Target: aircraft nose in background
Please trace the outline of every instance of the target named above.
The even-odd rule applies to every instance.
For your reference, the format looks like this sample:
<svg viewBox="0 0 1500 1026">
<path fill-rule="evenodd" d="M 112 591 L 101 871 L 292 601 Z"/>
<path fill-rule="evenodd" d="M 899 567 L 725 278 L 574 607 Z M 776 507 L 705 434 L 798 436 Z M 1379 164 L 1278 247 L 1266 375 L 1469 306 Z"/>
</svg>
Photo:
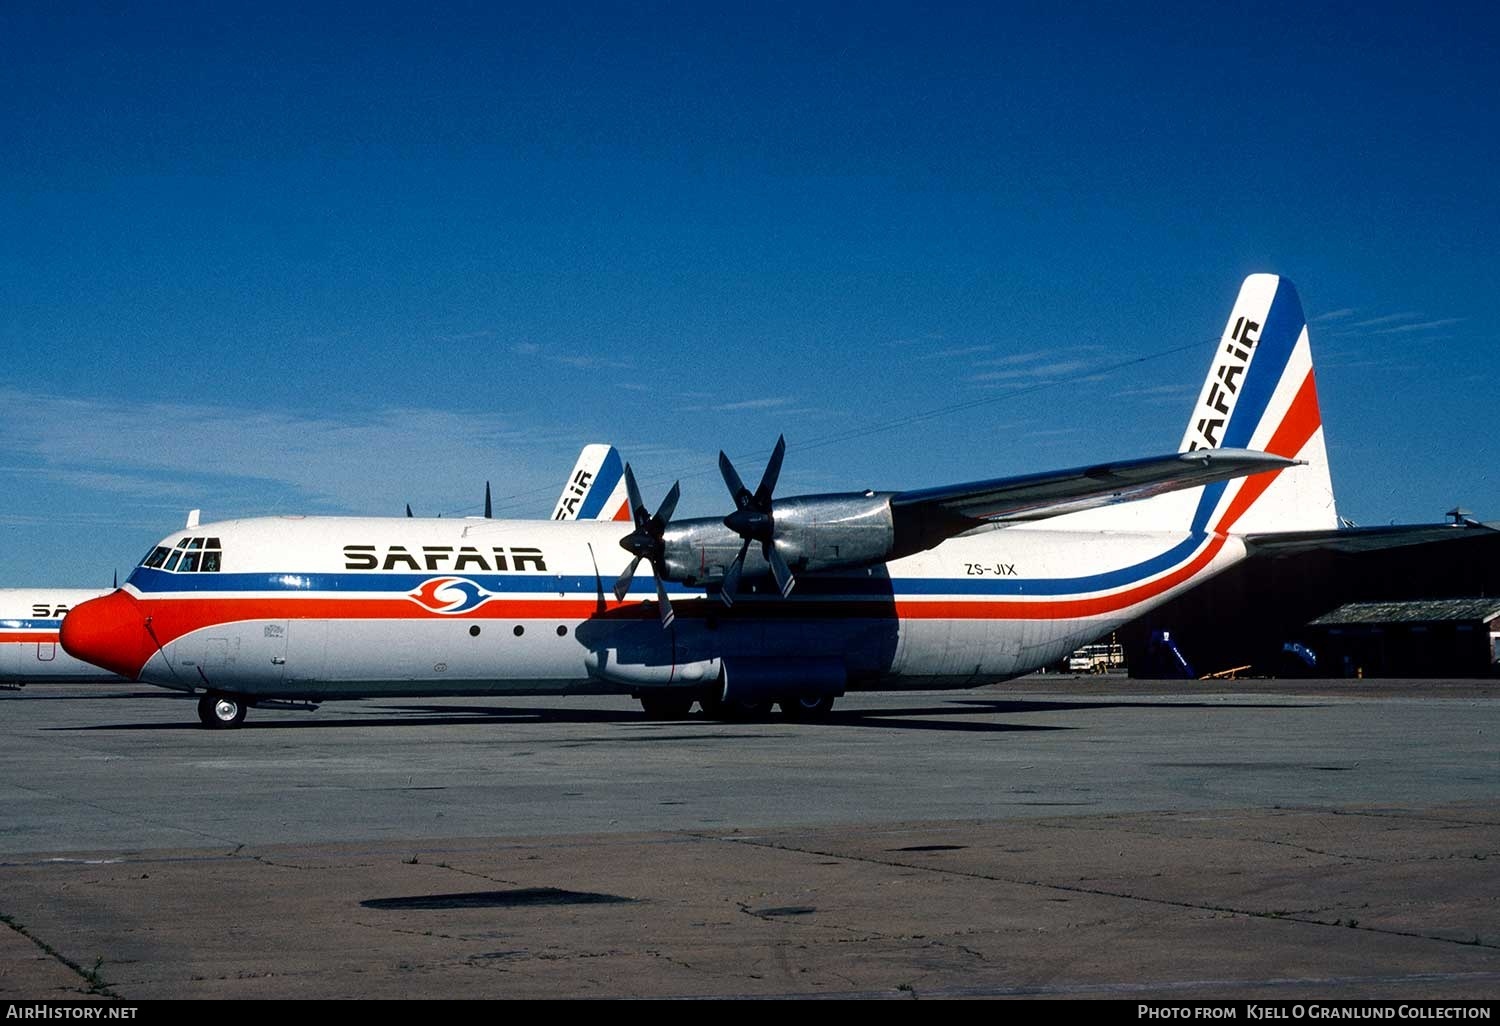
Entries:
<svg viewBox="0 0 1500 1026">
<path fill-rule="evenodd" d="M 137 600 L 125 590 L 116 590 L 110 594 L 87 601 L 73 608 L 64 617 L 60 632 L 61 645 L 70 655 L 134 680 L 156 649 L 145 624 L 145 616 Z"/>
</svg>

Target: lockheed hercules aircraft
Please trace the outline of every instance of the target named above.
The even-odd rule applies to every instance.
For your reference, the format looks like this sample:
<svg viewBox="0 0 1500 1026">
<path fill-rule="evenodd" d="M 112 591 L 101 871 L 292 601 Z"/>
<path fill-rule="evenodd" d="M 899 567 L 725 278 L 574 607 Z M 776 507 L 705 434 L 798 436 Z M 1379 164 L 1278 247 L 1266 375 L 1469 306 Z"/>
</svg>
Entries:
<svg viewBox="0 0 1500 1026">
<path fill-rule="evenodd" d="M 0 589 L 0 686 L 17 687 L 40 682 L 97 682 L 118 680 L 120 675 L 67 654 L 59 645 L 60 624 L 71 607 L 109 592 L 102 590 L 28 588 L 18 589 Z M 617 451 L 612 445 L 594 444 L 584 447 L 564 486 L 550 519 L 620 521 L 629 519 L 622 463 Z M 188 526 L 197 527 L 197 511 L 191 513 Z M 486 516 L 490 515 L 487 490 Z"/>
<path fill-rule="evenodd" d="M 820 717 L 849 689 L 968 687 L 1008 679 L 1044 666 L 1222 571 L 1274 538 L 1331 535 L 1337 523 L 1304 313 L 1291 283 L 1263 273 L 1245 280 L 1176 453 L 946 487 L 777 497 L 775 490 L 786 446 L 779 442 L 754 491 L 721 452 L 719 463 L 734 508 L 725 517 L 674 519 L 677 485 L 651 513 L 627 465 L 624 475 L 633 521 L 615 522 L 280 517 L 225 521 L 171 534 L 154 547 L 119 590 L 74 608 L 61 627 L 66 651 L 129 678 L 200 695 L 199 716 L 207 727 L 237 727 L 252 705 L 378 696 L 630 693 L 652 717 L 680 718 L 698 701 L 711 717 L 766 713 L 775 702 L 788 717 Z"/>
</svg>

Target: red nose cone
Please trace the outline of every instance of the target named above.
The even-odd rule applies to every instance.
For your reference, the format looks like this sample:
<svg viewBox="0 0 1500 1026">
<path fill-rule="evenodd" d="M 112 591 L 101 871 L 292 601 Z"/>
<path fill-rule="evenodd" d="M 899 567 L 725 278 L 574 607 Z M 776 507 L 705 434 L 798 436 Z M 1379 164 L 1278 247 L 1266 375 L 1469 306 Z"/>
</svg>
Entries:
<svg viewBox="0 0 1500 1026">
<path fill-rule="evenodd" d="M 60 633 L 61 644 L 70 655 L 134 680 L 156 649 L 145 625 L 145 617 L 137 600 L 125 590 L 117 590 L 107 595 L 86 601 L 70 610 L 64 618 Z"/>
</svg>

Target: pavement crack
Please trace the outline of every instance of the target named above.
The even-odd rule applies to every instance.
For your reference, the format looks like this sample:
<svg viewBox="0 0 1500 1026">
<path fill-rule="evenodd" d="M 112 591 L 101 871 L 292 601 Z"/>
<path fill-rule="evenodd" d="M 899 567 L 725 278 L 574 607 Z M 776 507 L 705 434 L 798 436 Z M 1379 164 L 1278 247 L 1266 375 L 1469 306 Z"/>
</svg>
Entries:
<svg viewBox="0 0 1500 1026">
<path fill-rule="evenodd" d="M 469 870 L 446 862 L 430 863 L 434 867 L 477 879 L 510 887 L 518 887 L 523 886 L 519 881 L 493 876 L 473 870 Z"/>
<path fill-rule="evenodd" d="M 1384 936 L 1392 936 L 1487 950 L 1500 950 L 1500 942 L 1487 941 L 1477 936 L 1467 940 L 1416 932 L 1361 925 L 1354 921 L 1328 921 L 1288 914 L 1239 908 L 1233 906 L 1139 895 L 1135 893 L 1034 879 L 1014 878 L 968 870 L 811 848 L 751 838 L 728 838 L 721 835 L 701 834 L 703 839 L 826 858 L 838 858 L 875 865 L 1047 890 L 1141 902 L 1146 904 L 1205 912 L 1221 913 L 1274 922 L 1290 922 L 1327 928 L 1354 929 Z M 746 913 L 755 914 L 745 907 Z"/>
<path fill-rule="evenodd" d="M 68 958 L 51 945 L 31 932 L 25 925 L 8 914 L 0 913 L 0 922 L 33 944 L 49 957 L 79 976 L 86 985 L 86 993 L 113 998 L 120 998 L 104 981 L 101 974 L 102 958 L 92 967 L 87 969 Z"/>
</svg>

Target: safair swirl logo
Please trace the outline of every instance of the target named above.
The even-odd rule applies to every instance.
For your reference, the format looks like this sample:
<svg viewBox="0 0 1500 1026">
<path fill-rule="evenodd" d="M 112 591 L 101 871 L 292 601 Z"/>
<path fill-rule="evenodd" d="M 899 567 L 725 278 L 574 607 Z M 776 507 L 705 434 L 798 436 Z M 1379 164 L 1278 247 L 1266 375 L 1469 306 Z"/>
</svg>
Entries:
<svg viewBox="0 0 1500 1026">
<path fill-rule="evenodd" d="M 448 615 L 469 612 L 495 596 L 470 579 L 455 577 L 441 577 L 426 580 L 407 596 L 431 612 Z"/>
</svg>

